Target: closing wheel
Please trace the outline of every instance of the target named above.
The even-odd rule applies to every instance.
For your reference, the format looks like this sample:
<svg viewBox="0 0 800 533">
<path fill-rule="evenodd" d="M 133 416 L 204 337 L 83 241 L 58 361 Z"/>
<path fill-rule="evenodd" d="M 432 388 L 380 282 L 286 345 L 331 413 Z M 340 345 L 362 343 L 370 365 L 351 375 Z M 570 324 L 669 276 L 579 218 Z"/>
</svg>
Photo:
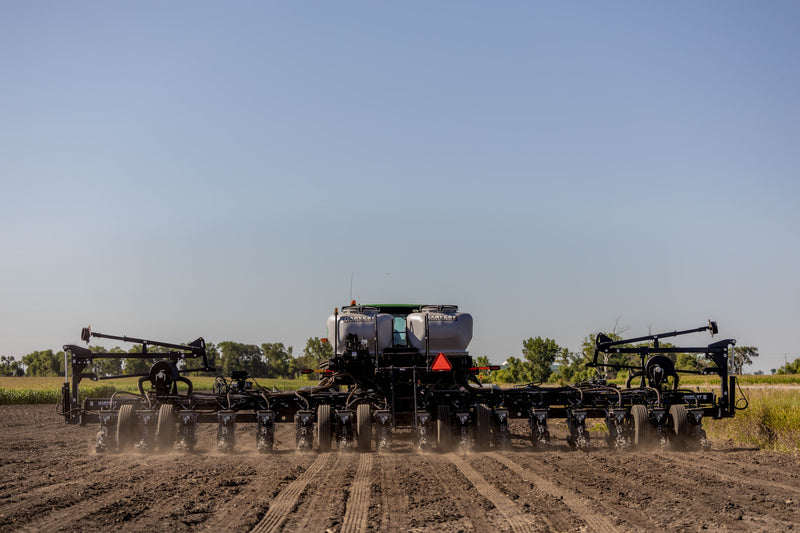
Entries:
<svg viewBox="0 0 800 533">
<path fill-rule="evenodd" d="M 491 423 L 491 411 L 486 404 L 480 404 L 476 407 L 475 418 L 475 444 L 477 449 L 484 450 L 489 448 Z"/>
<path fill-rule="evenodd" d="M 331 447 L 332 426 L 331 421 L 331 406 L 326 404 L 318 406 L 317 415 L 318 452 L 325 452 L 330 451 Z"/>
<path fill-rule="evenodd" d="M 672 428 L 675 434 L 672 443 L 672 448 L 678 450 L 683 450 L 687 448 L 689 443 L 689 435 L 690 429 L 688 419 L 688 413 L 686 407 L 683 405 L 672 405 L 669 410 L 669 414 L 672 422 Z"/>
<path fill-rule="evenodd" d="M 450 409 L 448 405 L 439 405 L 437 408 L 437 436 L 438 450 L 441 452 L 446 452 L 450 450 L 452 446 L 452 431 L 450 425 Z"/>
<path fill-rule="evenodd" d="M 116 436 L 117 445 L 120 451 L 128 450 L 132 448 L 134 443 L 136 425 L 135 408 L 133 404 L 125 404 L 120 408 L 117 421 Z"/>
<path fill-rule="evenodd" d="M 356 413 L 357 423 L 357 449 L 362 452 L 366 451 L 370 451 L 372 436 L 372 421 L 370 405 L 368 404 L 358 404 Z"/>
<path fill-rule="evenodd" d="M 159 451 L 167 451 L 171 450 L 176 440 L 177 426 L 177 421 L 173 404 L 165 404 L 160 407 L 158 415 L 156 437 L 156 446 Z"/>
<path fill-rule="evenodd" d="M 650 423 L 648 416 L 647 408 L 643 405 L 634 405 L 631 409 L 631 414 L 633 426 L 633 441 L 635 446 L 640 449 L 646 449 L 652 447 L 655 442 L 655 429 Z"/>
</svg>

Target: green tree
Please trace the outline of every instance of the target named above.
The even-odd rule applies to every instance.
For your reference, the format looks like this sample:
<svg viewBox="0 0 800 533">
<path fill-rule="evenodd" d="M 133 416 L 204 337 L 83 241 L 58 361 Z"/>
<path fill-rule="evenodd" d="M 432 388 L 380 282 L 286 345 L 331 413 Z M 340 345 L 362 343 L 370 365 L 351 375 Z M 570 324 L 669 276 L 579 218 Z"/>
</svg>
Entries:
<svg viewBox="0 0 800 533">
<path fill-rule="evenodd" d="M 266 372 L 266 377 L 277 378 L 288 378 L 293 376 L 295 372 L 295 361 L 293 355 L 293 346 L 285 347 L 283 343 L 265 343 L 261 345 L 261 349 L 264 355 Z"/>
<path fill-rule="evenodd" d="M 550 375 L 547 381 L 556 382 L 562 385 L 574 382 L 579 373 L 586 370 L 584 365 L 583 354 L 572 352 L 566 348 L 562 348 L 559 352 L 555 361 L 558 366 L 557 370 Z"/>
<path fill-rule="evenodd" d="M 526 362 L 514 356 L 507 357 L 504 368 L 496 372 L 495 378 L 498 382 L 505 383 L 522 383 L 531 381 L 531 376 L 529 366 Z"/>
<path fill-rule="evenodd" d="M 297 361 L 297 366 L 298 370 L 303 368 L 318 369 L 322 363 L 332 357 L 333 353 L 332 346 L 327 342 L 322 342 L 319 337 L 311 337 L 307 339 L 302 355 Z"/>
<path fill-rule="evenodd" d="M 488 356 L 483 355 L 485 356 L 478 356 L 475 360 L 474 364 L 478 367 L 486 367 L 490 366 Z"/>
<path fill-rule="evenodd" d="M 167 348 L 156 346 L 148 346 L 147 350 L 148 354 L 154 354 L 153 358 L 127 358 L 123 360 L 123 373 L 126 375 L 138 375 L 148 373 L 151 367 L 157 360 L 163 358 L 158 355 L 171 351 Z M 141 353 L 142 349 L 142 345 L 136 344 L 129 349 L 127 353 Z"/>
<path fill-rule="evenodd" d="M 700 370 L 703 366 L 698 356 L 693 354 L 685 353 L 678 353 L 676 359 L 676 369 L 681 370 L 690 370 L 695 371 Z"/>
<path fill-rule="evenodd" d="M 123 360 L 119 358 L 105 358 L 101 359 L 95 359 L 93 362 L 93 370 L 96 375 L 100 377 L 107 376 L 114 376 L 121 375 L 122 373 Z M 101 346 L 92 346 L 90 350 L 94 353 L 106 352 L 111 353 L 126 353 L 119 347 L 115 347 L 111 350 L 107 350 Z"/>
<path fill-rule="evenodd" d="M 557 343 L 553 340 L 548 338 L 543 339 L 537 336 L 536 338 L 529 338 L 523 342 L 523 348 L 522 353 L 528 366 L 529 380 L 533 382 L 546 382 L 552 371 L 552 366 L 561 350 Z"/>
<path fill-rule="evenodd" d="M 215 344 L 211 343 L 206 343 L 206 356 L 209 366 L 213 368 L 218 368 L 221 364 L 221 356 L 219 350 Z M 190 364 L 191 367 L 196 367 L 201 365 L 202 361 L 198 361 L 194 364 Z"/>
<path fill-rule="evenodd" d="M 777 369 L 777 374 L 800 374 L 800 358 L 798 358 L 793 361 L 789 362 Z"/>
<path fill-rule="evenodd" d="M 46 350 L 42 351 L 35 351 L 28 354 L 21 359 L 26 368 L 26 375 L 31 376 L 59 376 L 64 374 L 64 352 L 59 352 L 54 354 L 52 350 Z"/>
<path fill-rule="evenodd" d="M 250 376 L 255 377 L 266 377 L 267 373 L 267 367 L 263 359 L 263 354 L 259 346 L 228 341 L 219 343 L 219 348 L 221 352 L 221 373 L 225 376 L 230 376 L 233 371 L 247 371 Z"/>
<path fill-rule="evenodd" d="M 746 365 L 751 365 L 756 357 L 758 357 L 758 348 L 751 346 L 734 346 L 732 350 L 732 358 L 731 362 L 734 374 L 742 374 L 743 368 Z"/>
<path fill-rule="evenodd" d="M 0 356 L 0 376 L 13 376 L 17 377 L 24 376 L 25 371 L 21 363 L 11 356 Z"/>
</svg>

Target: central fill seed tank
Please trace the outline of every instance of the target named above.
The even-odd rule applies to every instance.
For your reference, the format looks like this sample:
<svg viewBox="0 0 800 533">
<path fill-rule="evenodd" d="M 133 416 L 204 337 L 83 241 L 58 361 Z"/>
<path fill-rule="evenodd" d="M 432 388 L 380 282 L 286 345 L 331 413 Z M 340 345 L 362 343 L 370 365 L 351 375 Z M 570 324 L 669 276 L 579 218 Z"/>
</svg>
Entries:
<svg viewBox="0 0 800 533">
<path fill-rule="evenodd" d="M 360 341 L 366 340 L 370 355 L 375 355 L 375 338 L 377 332 L 377 343 L 379 352 L 392 345 L 392 315 L 385 313 L 380 313 L 377 308 L 364 306 L 347 306 L 337 315 L 333 314 L 328 317 L 327 322 L 328 338 L 333 348 L 336 335 L 336 322 L 338 317 L 338 341 L 336 345 L 337 356 L 345 352 L 346 339 L 349 334 L 355 334 Z"/>
<path fill-rule="evenodd" d="M 471 314 L 458 312 L 458 307 L 449 305 L 423 306 L 420 312 L 412 313 L 407 316 L 408 344 L 421 352 L 425 352 L 426 346 L 425 326 L 426 316 L 428 324 L 429 349 L 431 353 L 464 353 L 472 337 L 473 320 Z"/>
</svg>

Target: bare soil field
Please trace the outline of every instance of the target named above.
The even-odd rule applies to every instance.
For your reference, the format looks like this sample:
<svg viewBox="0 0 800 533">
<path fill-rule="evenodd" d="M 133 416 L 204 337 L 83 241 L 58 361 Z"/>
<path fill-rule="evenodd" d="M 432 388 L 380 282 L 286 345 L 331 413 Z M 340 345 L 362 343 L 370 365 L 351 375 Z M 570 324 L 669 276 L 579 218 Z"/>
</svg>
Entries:
<svg viewBox="0 0 800 533">
<path fill-rule="evenodd" d="M 476 453 L 418 454 L 408 440 L 397 439 L 394 453 L 295 453 L 293 427 L 289 424 L 278 425 L 275 454 L 256 454 L 252 427 L 238 426 L 236 452 L 223 455 L 215 452 L 215 426 L 202 426 L 194 454 L 96 454 L 92 448 L 97 427 L 66 426 L 51 406 L 0 406 L 0 531 L 204 531 L 445 531 L 774 531 L 800 530 L 800 459 L 792 455 L 717 445 L 705 452 L 613 452 L 598 437 L 589 452 L 573 451 L 564 445 L 562 428 L 554 427 L 555 445 L 543 450 L 529 447 L 525 423 L 514 421 L 514 450 Z"/>
</svg>

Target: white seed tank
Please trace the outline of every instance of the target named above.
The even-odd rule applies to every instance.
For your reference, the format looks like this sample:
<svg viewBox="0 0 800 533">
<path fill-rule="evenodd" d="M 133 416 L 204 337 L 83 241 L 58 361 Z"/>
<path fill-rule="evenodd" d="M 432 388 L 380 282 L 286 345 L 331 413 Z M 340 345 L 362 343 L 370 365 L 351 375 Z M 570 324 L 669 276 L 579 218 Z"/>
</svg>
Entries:
<svg viewBox="0 0 800 533">
<path fill-rule="evenodd" d="M 420 312 L 412 313 L 407 316 L 407 336 L 409 345 L 424 353 L 426 349 L 425 322 L 427 316 L 430 353 L 465 353 L 472 337 L 473 321 L 471 314 L 458 312 L 458 306 L 440 305 L 438 306 L 423 306 Z"/>
<path fill-rule="evenodd" d="M 343 308 L 338 315 L 333 314 L 328 317 L 327 322 L 328 339 L 333 348 L 335 342 L 337 355 L 342 355 L 345 351 L 346 339 L 349 334 L 355 334 L 359 340 L 367 340 L 367 344 L 370 354 L 375 355 L 375 339 L 377 331 L 377 346 L 379 353 L 392 345 L 392 315 L 379 312 L 377 308 L 364 306 L 350 306 Z M 336 322 L 338 318 L 338 342 L 333 341 L 336 337 Z"/>
</svg>

